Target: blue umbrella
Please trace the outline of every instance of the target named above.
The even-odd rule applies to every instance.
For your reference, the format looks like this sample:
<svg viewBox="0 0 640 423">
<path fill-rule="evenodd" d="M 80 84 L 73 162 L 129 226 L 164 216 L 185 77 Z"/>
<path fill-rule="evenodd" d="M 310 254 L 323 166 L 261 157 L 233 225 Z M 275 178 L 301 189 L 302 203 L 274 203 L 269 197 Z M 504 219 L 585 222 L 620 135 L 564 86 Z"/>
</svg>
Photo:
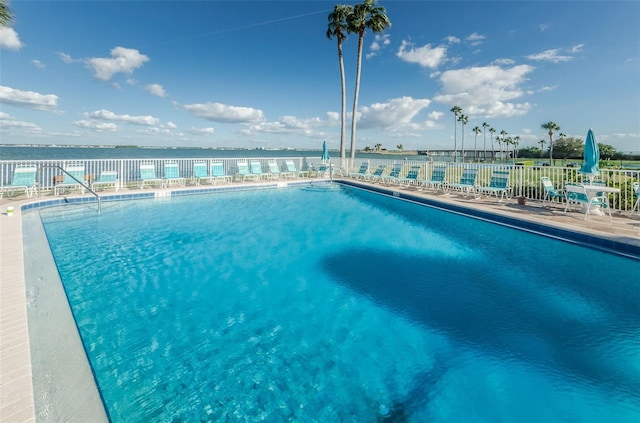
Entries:
<svg viewBox="0 0 640 423">
<path fill-rule="evenodd" d="M 321 159 L 323 161 L 329 161 L 330 159 L 326 143 L 326 140 L 324 140 L 323 143 L 323 149 Z"/>
<path fill-rule="evenodd" d="M 600 175 L 599 166 L 599 149 L 594 135 L 592 129 L 589 129 L 585 142 L 583 156 L 583 164 L 579 171 L 581 173 L 588 176 L 590 181 L 595 177 Z"/>
</svg>

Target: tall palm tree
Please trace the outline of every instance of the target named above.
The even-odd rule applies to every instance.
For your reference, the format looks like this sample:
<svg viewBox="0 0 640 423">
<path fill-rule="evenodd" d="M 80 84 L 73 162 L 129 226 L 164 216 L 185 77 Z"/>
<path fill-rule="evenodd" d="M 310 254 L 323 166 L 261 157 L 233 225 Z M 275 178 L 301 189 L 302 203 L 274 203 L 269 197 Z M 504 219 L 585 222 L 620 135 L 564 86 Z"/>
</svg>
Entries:
<svg viewBox="0 0 640 423">
<path fill-rule="evenodd" d="M 465 156 L 464 141 L 464 127 L 468 122 L 469 117 L 463 114 L 461 114 L 458 119 L 461 123 L 462 135 L 461 143 L 462 157 L 462 162 L 464 163 Z"/>
<path fill-rule="evenodd" d="M 328 16 L 329 21 L 326 35 L 328 39 L 337 38 L 337 44 L 341 83 L 341 128 L 340 151 L 341 169 L 344 165 L 346 157 L 346 145 L 345 141 L 346 135 L 346 87 L 344 65 L 342 43 L 347 37 L 347 18 L 353 10 L 352 6 L 348 5 L 336 5 L 333 11 Z"/>
<path fill-rule="evenodd" d="M 507 133 L 505 130 L 501 130 L 500 133 L 500 137 L 501 135 L 499 142 L 500 153 L 503 160 L 504 163 L 504 157 L 502 147 L 502 143 L 505 142 Z"/>
<path fill-rule="evenodd" d="M 7 0 L 0 0 L 0 27 L 7 27 L 12 23 L 13 19 L 13 17 L 9 9 Z"/>
<path fill-rule="evenodd" d="M 484 152 L 483 159 L 486 160 L 486 127 L 487 129 L 490 125 L 486 122 L 483 122 L 482 126 L 483 132 L 483 150 Z"/>
<path fill-rule="evenodd" d="M 553 135 L 554 131 L 558 131 L 561 129 L 559 125 L 554 122 L 550 121 L 541 125 L 541 128 L 544 129 L 548 131 L 550 148 L 549 146 L 550 151 L 549 155 L 550 165 L 554 164 L 553 163 Z"/>
<path fill-rule="evenodd" d="M 454 114 L 454 162 L 458 161 L 457 160 L 457 126 L 458 116 L 462 111 L 461 107 L 454 105 L 450 111 Z"/>
<path fill-rule="evenodd" d="M 513 139 L 514 151 L 514 159 L 517 158 L 518 154 L 518 148 L 519 142 L 521 138 L 519 136 L 515 136 Z"/>
<path fill-rule="evenodd" d="M 495 128 L 491 128 L 489 129 L 491 140 L 492 162 L 494 161 L 495 155 L 495 150 L 493 140 L 493 135 L 496 131 L 496 129 Z"/>
<path fill-rule="evenodd" d="M 475 135 L 474 144 L 474 161 L 477 161 L 477 137 L 480 132 L 482 132 L 482 131 L 479 126 L 475 126 L 472 130 L 473 131 Z"/>
<path fill-rule="evenodd" d="M 363 42 L 366 28 L 375 33 L 379 33 L 390 27 L 391 23 L 386 14 L 386 8 L 375 5 L 375 0 L 365 0 L 364 3 L 358 4 L 353 7 L 353 12 L 347 16 L 348 32 L 357 33 L 359 37 L 358 43 L 357 58 L 356 78 L 352 118 L 351 135 L 351 149 L 350 153 L 351 161 L 355 161 L 356 127 L 357 111 L 360 83 Z"/>
<path fill-rule="evenodd" d="M 544 145 L 546 144 L 546 140 L 542 139 L 538 142 L 541 146 L 541 158 L 542 156 L 542 155 L 544 151 Z"/>
</svg>

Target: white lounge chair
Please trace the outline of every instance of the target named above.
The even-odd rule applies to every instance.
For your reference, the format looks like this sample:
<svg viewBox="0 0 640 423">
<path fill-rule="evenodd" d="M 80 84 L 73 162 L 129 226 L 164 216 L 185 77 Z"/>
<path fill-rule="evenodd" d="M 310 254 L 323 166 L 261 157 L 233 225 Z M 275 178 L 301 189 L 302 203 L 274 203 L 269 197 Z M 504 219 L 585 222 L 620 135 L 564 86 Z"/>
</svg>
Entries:
<svg viewBox="0 0 640 423">
<path fill-rule="evenodd" d="M 13 177 L 10 183 L 5 185 L 0 186 L 0 199 L 1 199 L 5 191 L 12 195 L 17 191 L 24 191 L 30 198 L 37 189 L 36 177 L 37 171 L 37 166 L 33 165 L 17 165 L 13 171 Z"/>
<path fill-rule="evenodd" d="M 158 178 L 156 174 L 155 165 L 152 163 L 141 163 L 140 166 L 140 189 L 144 189 L 144 185 L 153 185 L 157 187 L 162 187 L 163 183 L 162 178 Z"/>
<path fill-rule="evenodd" d="M 510 195 L 511 188 L 509 185 L 510 172 L 507 170 L 494 170 L 491 177 L 490 182 L 488 186 L 481 186 L 477 188 L 478 193 L 483 193 L 490 197 L 491 195 L 495 195 L 498 202 L 502 202 L 505 197 L 509 199 Z M 500 196 L 498 199 L 498 194 Z"/>
<path fill-rule="evenodd" d="M 181 186 L 185 186 L 185 178 L 180 176 L 179 165 L 176 163 L 168 162 L 164 164 L 164 170 L 163 187 L 166 188 L 171 184 L 177 184 Z"/>
<path fill-rule="evenodd" d="M 478 171 L 477 168 L 464 168 L 461 176 L 459 182 L 455 183 L 447 184 L 447 189 L 449 190 L 453 189 L 462 192 L 464 196 L 473 193 L 475 196 L 476 190 L 476 180 Z"/>
<path fill-rule="evenodd" d="M 117 193 L 119 186 L 118 171 L 102 171 L 99 176 L 97 180 L 96 180 L 91 183 L 91 189 L 95 191 L 99 187 L 106 187 L 113 186 Z"/>
<path fill-rule="evenodd" d="M 70 165 L 65 165 L 64 168 L 63 178 L 62 182 L 58 183 L 54 185 L 54 195 L 58 195 L 66 190 L 79 189 L 84 193 L 85 187 L 84 183 L 85 173 L 85 169 L 84 164 L 72 164 Z"/>
<path fill-rule="evenodd" d="M 444 187 L 446 183 L 446 175 L 447 167 L 438 165 L 433 167 L 431 174 L 431 178 L 425 181 L 424 186 L 431 189 L 436 192 L 442 188 L 444 192 Z"/>
<path fill-rule="evenodd" d="M 554 199 L 558 199 L 560 201 L 566 201 L 566 194 L 565 190 L 561 189 L 557 190 L 554 186 L 553 182 L 551 181 L 549 177 L 541 177 L 541 183 L 544 189 L 543 206 L 544 206 L 546 201 L 551 201 L 552 203 Z"/>
</svg>

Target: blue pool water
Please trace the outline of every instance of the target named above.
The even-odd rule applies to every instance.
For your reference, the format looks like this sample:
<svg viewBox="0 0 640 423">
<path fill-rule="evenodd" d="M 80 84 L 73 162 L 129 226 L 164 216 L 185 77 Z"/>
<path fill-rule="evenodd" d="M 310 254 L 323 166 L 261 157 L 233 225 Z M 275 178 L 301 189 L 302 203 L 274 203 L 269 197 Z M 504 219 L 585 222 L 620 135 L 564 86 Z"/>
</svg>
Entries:
<svg viewBox="0 0 640 423">
<path fill-rule="evenodd" d="M 40 210 L 45 230 L 109 416 L 115 422 L 276 421 L 325 422 L 505 422 L 578 421 L 637 422 L 640 417 L 640 291 L 637 281 L 640 262 L 350 188 L 328 190 L 300 188 L 262 190 L 104 204 L 100 216 L 89 205 Z"/>
</svg>

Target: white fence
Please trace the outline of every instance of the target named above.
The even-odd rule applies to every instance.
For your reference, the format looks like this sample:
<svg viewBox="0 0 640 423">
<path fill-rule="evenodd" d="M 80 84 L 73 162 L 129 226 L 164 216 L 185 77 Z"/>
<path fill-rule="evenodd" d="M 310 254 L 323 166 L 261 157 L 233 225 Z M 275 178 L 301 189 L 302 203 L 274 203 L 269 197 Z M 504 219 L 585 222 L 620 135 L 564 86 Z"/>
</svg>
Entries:
<svg viewBox="0 0 640 423">
<path fill-rule="evenodd" d="M 62 167 L 79 163 L 85 166 L 85 181 L 90 182 L 96 179 L 103 171 L 117 171 L 121 187 L 135 189 L 140 181 L 140 163 L 153 163 L 159 178 L 163 176 L 165 163 L 178 163 L 181 177 L 189 181 L 193 174 L 193 163 L 207 163 L 207 169 L 211 162 L 223 162 L 226 175 L 236 175 L 238 161 L 259 160 L 265 173 L 268 168 L 267 162 L 275 160 L 281 170 L 285 171 L 285 160 L 292 160 L 298 170 L 308 170 L 321 161 L 319 157 L 268 157 L 252 158 L 211 158 L 145 159 L 97 159 L 75 160 L 31 160 L 27 161 L 11 160 L 0 161 L 0 187 L 11 183 L 15 167 L 19 165 L 38 165 L 38 189 L 42 196 L 52 192 L 55 184 L 62 177 L 62 172 L 57 166 Z M 576 167 L 539 166 L 520 166 L 509 164 L 447 163 L 420 160 L 366 159 L 358 159 L 341 169 L 336 163 L 340 160 L 334 158 L 334 177 L 346 176 L 350 173 L 355 173 L 363 162 L 369 162 L 369 173 L 380 165 L 387 165 L 387 174 L 390 170 L 393 164 L 402 164 L 403 175 L 413 166 L 420 166 L 420 180 L 429 179 L 434 166 L 447 166 L 447 182 L 456 182 L 464 168 L 478 168 L 477 185 L 482 186 L 488 185 L 494 169 L 508 169 L 510 173 L 510 183 L 513 195 L 525 197 L 532 200 L 542 200 L 545 194 L 539 179 L 543 176 L 549 177 L 557 189 L 562 189 L 566 182 L 576 182 L 584 179 Z M 612 209 L 620 211 L 630 211 L 635 201 L 632 184 L 640 180 L 640 170 L 601 169 L 599 180 L 612 187 L 620 189 L 620 193 L 610 194 L 610 202 Z"/>
</svg>

